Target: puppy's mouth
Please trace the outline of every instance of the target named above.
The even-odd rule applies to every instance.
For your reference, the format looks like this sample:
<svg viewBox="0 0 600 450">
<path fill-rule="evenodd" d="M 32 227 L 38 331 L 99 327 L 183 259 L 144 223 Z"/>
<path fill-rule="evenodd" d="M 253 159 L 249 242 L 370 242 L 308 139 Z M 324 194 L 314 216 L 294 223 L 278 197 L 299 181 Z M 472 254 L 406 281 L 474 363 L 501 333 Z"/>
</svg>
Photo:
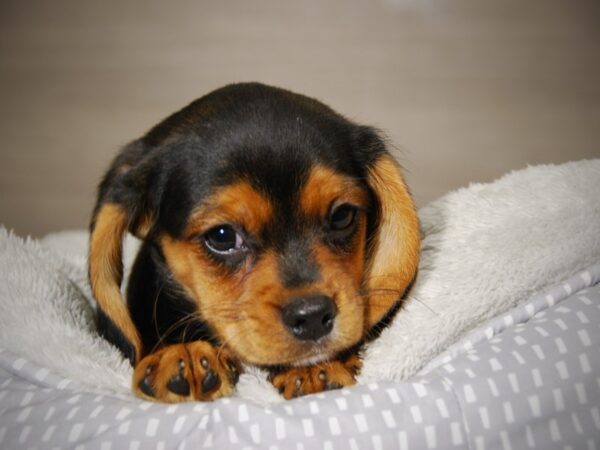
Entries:
<svg viewBox="0 0 600 450">
<path fill-rule="evenodd" d="M 324 339 L 323 343 L 316 342 L 301 356 L 296 357 L 294 360 L 284 363 L 294 367 L 301 367 L 313 365 L 325 361 L 334 357 L 339 352 L 331 350 L 328 339 Z"/>
<path fill-rule="evenodd" d="M 326 337 L 310 344 L 293 341 L 285 344 L 285 349 L 277 354 L 265 355 L 263 349 L 256 349 L 256 352 L 249 352 L 245 354 L 245 360 L 249 363 L 257 365 L 272 366 L 284 365 L 285 366 L 302 367 L 316 364 L 333 358 L 333 357 L 349 346 L 336 345 L 335 339 L 330 337 Z"/>
<path fill-rule="evenodd" d="M 353 322 L 346 319 L 345 315 L 362 316 L 358 311 L 340 311 L 332 313 L 330 308 L 325 308 L 316 314 L 317 318 L 291 320 L 284 307 L 280 314 L 281 320 L 272 322 L 268 326 L 258 321 L 251 316 L 232 324 L 225 328 L 224 333 L 229 348 L 244 362 L 259 366 L 291 366 L 300 367 L 312 365 L 331 359 L 340 353 L 357 344 L 362 337 L 362 327 Z M 309 308 L 310 311 L 319 308 Z"/>
</svg>

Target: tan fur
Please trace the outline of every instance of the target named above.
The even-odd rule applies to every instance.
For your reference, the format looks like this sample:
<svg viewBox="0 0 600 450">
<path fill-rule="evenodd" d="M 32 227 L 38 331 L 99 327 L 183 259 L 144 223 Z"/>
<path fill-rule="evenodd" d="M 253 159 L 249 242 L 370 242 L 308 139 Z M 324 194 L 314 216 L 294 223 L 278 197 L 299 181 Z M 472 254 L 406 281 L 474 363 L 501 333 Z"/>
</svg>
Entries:
<svg viewBox="0 0 600 450">
<path fill-rule="evenodd" d="M 141 342 L 138 332 L 131 319 L 128 309 L 120 291 L 122 259 L 122 240 L 127 228 L 128 220 L 126 212 L 120 205 L 112 203 L 104 203 L 95 218 L 95 225 L 91 235 L 90 242 L 89 265 L 91 286 L 95 297 L 101 309 L 119 329 L 134 348 L 136 361 L 140 357 L 141 347 Z"/>
<path fill-rule="evenodd" d="M 300 213 L 317 217 L 326 217 L 333 202 L 339 205 L 346 203 L 352 203 L 358 206 L 364 207 L 367 203 L 367 194 L 353 179 L 348 176 L 339 173 L 325 166 L 319 165 L 315 165 L 311 170 L 307 181 L 300 195 Z"/>
<path fill-rule="evenodd" d="M 420 253 L 420 239 L 418 218 L 414 204 L 401 174 L 399 165 L 388 155 L 383 155 L 369 171 L 368 182 L 378 198 L 381 208 L 380 220 L 369 252 L 370 258 L 365 279 L 365 288 L 369 294 L 369 309 L 367 319 L 369 327 L 375 325 L 390 309 L 396 303 L 403 292 L 415 277 Z"/>
</svg>

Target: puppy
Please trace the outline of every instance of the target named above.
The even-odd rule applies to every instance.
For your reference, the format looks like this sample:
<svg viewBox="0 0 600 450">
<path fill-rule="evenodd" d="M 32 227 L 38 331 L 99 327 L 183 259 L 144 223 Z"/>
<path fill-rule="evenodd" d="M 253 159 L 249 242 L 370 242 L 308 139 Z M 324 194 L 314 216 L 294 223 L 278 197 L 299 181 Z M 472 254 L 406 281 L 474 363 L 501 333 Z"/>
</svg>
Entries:
<svg viewBox="0 0 600 450">
<path fill-rule="evenodd" d="M 273 87 L 252 83 L 229 85 L 204 96 L 169 117 L 120 151 L 101 183 L 91 225 L 88 274 L 98 306 L 98 323 L 102 334 L 129 358 L 134 367 L 132 389 L 141 398 L 164 402 L 215 399 L 232 394 L 243 364 L 260 366 L 270 372 L 269 381 L 287 398 L 354 384 L 362 363 L 357 353 L 361 345 L 391 319 L 416 276 L 420 245 L 418 219 L 399 167 L 374 129 L 353 123 L 316 100 Z M 127 231 L 143 241 L 128 282 L 127 303 L 122 299 L 122 241 Z"/>
</svg>

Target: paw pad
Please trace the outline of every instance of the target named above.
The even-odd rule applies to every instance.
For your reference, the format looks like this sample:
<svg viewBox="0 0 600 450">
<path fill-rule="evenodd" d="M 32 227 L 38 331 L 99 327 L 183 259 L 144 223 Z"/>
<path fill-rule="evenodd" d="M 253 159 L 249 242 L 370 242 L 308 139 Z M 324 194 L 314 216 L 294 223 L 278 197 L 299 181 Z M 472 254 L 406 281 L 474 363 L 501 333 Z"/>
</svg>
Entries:
<svg viewBox="0 0 600 450">
<path fill-rule="evenodd" d="M 220 384 L 220 379 L 218 375 L 214 372 L 212 370 L 208 370 L 202 380 L 202 384 L 201 385 L 203 393 L 207 393 L 217 388 Z"/>
<path fill-rule="evenodd" d="M 140 397 L 170 403 L 191 400 L 212 400 L 230 394 L 233 390 L 241 369 L 238 363 L 230 357 L 226 349 L 217 348 L 206 342 L 199 341 L 191 343 L 172 345 L 147 356 L 137 365 L 134 371 L 133 391 Z M 221 359 L 221 355 L 227 356 Z"/>
<path fill-rule="evenodd" d="M 150 380 L 150 376 L 155 365 L 148 365 L 145 371 L 145 375 L 138 384 L 139 389 L 146 395 L 150 397 L 155 397 L 156 394 L 154 389 Z"/>
</svg>

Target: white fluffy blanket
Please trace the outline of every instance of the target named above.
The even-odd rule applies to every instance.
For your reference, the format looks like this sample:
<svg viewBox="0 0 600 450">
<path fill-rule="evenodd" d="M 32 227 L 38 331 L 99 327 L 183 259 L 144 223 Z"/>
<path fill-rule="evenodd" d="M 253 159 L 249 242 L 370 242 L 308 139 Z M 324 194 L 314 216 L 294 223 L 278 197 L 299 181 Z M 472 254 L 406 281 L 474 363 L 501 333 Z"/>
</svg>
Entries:
<svg viewBox="0 0 600 450">
<path fill-rule="evenodd" d="M 417 283 L 391 326 L 365 350 L 365 365 L 358 381 L 402 380 L 418 372 L 425 364 L 474 327 L 525 300 L 533 293 L 561 280 L 600 259 L 600 159 L 569 163 L 559 166 L 538 166 L 511 173 L 491 184 L 475 184 L 448 194 L 419 211 L 423 231 L 422 260 Z M 67 232 L 49 236 L 40 242 L 21 239 L 0 227 L 0 347 L 20 355 L 58 374 L 78 382 L 86 389 L 114 392 L 128 395 L 131 369 L 118 351 L 96 335 L 93 326 L 93 310 L 85 269 L 87 237 L 85 232 Z M 250 370 L 241 378 L 237 395 L 263 403 L 280 399 L 258 370 Z"/>
</svg>

